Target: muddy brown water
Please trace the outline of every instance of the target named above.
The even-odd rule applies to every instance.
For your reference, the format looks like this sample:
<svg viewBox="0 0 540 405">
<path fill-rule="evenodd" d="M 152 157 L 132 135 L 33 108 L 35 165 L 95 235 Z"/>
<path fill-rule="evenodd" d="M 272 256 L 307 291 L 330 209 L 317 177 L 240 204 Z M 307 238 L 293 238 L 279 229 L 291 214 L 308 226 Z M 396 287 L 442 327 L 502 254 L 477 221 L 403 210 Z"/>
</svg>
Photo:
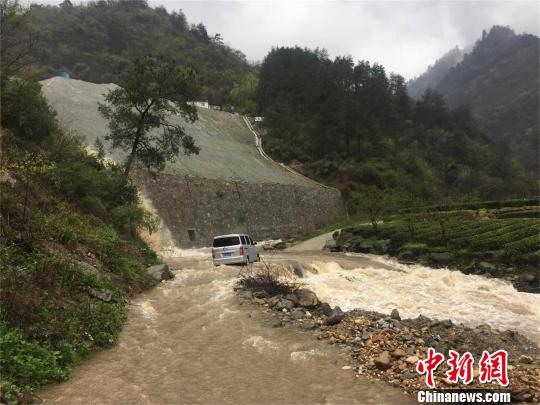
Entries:
<svg viewBox="0 0 540 405">
<path fill-rule="evenodd" d="M 265 326 L 266 316 L 260 309 L 241 304 L 231 289 L 239 269 L 232 267 L 214 268 L 207 258 L 170 259 L 171 266 L 176 272 L 176 278 L 138 297 L 133 303 L 128 321 L 121 334 L 118 346 L 96 353 L 75 370 L 72 380 L 44 389 L 39 395 L 49 403 L 74 404 L 327 404 L 405 403 L 413 400 L 400 390 L 378 381 L 368 380 L 335 363 L 340 352 L 310 335 L 284 328 L 270 328 Z"/>
</svg>

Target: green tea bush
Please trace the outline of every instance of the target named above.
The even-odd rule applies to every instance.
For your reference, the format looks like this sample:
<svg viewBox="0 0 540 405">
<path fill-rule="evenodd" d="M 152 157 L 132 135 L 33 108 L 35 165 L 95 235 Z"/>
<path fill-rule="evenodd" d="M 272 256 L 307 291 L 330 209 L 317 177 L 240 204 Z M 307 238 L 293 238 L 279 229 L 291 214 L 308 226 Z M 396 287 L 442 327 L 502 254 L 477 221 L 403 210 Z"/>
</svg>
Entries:
<svg viewBox="0 0 540 405">
<path fill-rule="evenodd" d="M 527 237 L 513 242 L 507 243 L 504 248 L 504 254 L 508 256 L 513 256 L 532 252 L 537 251 L 540 247 L 540 234 L 537 233 Z"/>
</svg>

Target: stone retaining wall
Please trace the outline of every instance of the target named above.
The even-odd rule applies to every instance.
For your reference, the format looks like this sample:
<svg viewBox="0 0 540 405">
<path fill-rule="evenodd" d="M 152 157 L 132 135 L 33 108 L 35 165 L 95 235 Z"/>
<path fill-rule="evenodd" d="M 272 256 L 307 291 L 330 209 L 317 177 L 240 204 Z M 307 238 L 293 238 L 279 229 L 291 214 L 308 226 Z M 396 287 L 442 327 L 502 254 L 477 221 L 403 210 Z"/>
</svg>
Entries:
<svg viewBox="0 0 540 405">
<path fill-rule="evenodd" d="M 174 242 L 180 247 L 195 247 L 210 246 L 213 236 L 221 234 L 248 232 L 255 240 L 286 238 L 314 230 L 339 220 L 340 195 L 338 190 L 316 186 L 305 186 L 270 183 L 262 183 L 194 178 L 161 173 L 156 176 L 138 174 L 136 181 L 150 199 L 164 223 L 171 232 Z"/>
</svg>

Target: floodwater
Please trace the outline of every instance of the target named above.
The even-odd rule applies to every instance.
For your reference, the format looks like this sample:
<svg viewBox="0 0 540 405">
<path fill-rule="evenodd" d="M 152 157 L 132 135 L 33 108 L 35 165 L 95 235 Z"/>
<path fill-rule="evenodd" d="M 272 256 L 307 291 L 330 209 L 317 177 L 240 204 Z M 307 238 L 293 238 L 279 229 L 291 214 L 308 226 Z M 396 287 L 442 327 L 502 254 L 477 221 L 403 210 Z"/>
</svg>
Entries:
<svg viewBox="0 0 540 405">
<path fill-rule="evenodd" d="M 232 287 L 239 269 L 235 267 L 213 267 L 206 256 L 171 259 L 170 263 L 176 272 L 176 278 L 138 297 L 133 303 L 129 320 L 121 334 L 118 346 L 96 353 L 76 369 L 71 380 L 48 388 L 41 393 L 41 397 L 52 403 L 73 404 L 261 404 L 334 404 L 399 403 L 412 402 L 411 398 L 398 389 L 377 381 L 369 380 L 341 368 L 344 364 L 335 364 L 340 352 L 309 334 L 283 328 L 270 328 L 264 325 L 271 315 L 249 305 L 240 305 L 240 299 L 235 296 Z"/>
<path fill-rule="evenodd" d="M 540 343 L 540 295 L 517 291 L 511 284 L 503 280 L 475 275 L 467 275 L 460 272 L 446 269 L 435 269 L 419 265 L 410 265 L 400 264 L 394 259 L 371 255 L 353 254 L 346 257 L 320 255 L 304 258 L 304 263 L 312 265 L 318 274 L 308 273 L 304 281 L 308 287 L 315 291 L 320 299 L 333 305 L 339 305 L 344 311 L 359 308 L 389 314 L 394 308 L 398 309 L 403 318 L 414 318 L 421 314 L 435 319 L 450 319 L 454 322 L 472 326 L 487 324 L 495 329 L 504 330 L 509 329 L 518 331 L 535 342 Z"/>
<path fill-rule="evenodd" d="M 98 352 L 76 369 L 72 380 L 48 388 L 40 394 L 49 402 L 67 404 L 256 404 L 327 404 L 405 403 L 413 400 L 400 390 L 382 382 L 366 379 L 342 368 L 344 360 L 336 364 L 341 352 L 309 334 L 287 328 L 271 328 L 264 325 L 273 317 L 260 308 L 241 304 L 241 300 L 233 294 L 233 286 L 240 268 L 224 266 L 214 269 L 207 249 L 174 252 L 178 257 L 168 259 L 177 277 L 138 297 L 133 303 L 128 323 L 122 332 L 118 346 Z M 516 291 L 511 285 L 501 280 L 469 275 L 445 269 L 432 269 L 417 265 L 408 266 L 378 256 L 329 254 L 314 252 L 282 252 L 264 255 L 264 261 L 279 263 L 294 259 L 306 268 L 306 276 L 301 281 L 316 292 L 320 299 L 345 310 L 358 308 L 386 313 L 397 307 L 403 317 L 415 317 L 421 314 L 438 319 L 448 319 L 471 326 L 485 323 L 497 329 L 515 329 L 538 343 L 540 339 L 540 296 Z"/>
</svg>

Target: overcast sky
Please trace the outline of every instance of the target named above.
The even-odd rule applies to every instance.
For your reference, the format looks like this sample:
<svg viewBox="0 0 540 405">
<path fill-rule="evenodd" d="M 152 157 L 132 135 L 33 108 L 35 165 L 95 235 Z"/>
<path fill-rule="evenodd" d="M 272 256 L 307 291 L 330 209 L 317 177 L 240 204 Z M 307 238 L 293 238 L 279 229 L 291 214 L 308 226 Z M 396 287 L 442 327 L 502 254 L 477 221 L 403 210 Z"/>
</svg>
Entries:
<svg viewBox="0 0 540 405">
<path fill-rule="evenodd" d="M 327 49 L 330 56 L 351 55 L 355 60 L 363 59 L 382 64 L 389 71 L 411 78 L 421 73 L 440 56 L 455 46 L 466 47 L 481 36 L 482 29 L 488 29 L 495 24 L 511 26 L 517 33 L 527 32 L 539 35 L 539 3 L 535 1 L 302 1 L 201 1 L 149 0 L 150 5 L 164 5 L 169 11 L 182 9 L 190 23 L 204 22 L 209 34 L 220 33 L 228 45 L 242 51 L 250 61 L 261 61 L 273 46 L 298 46 L 313 48 L 318 47 Z M 61 2 L 49 0 L 49 4 Z"/>
</svg>

